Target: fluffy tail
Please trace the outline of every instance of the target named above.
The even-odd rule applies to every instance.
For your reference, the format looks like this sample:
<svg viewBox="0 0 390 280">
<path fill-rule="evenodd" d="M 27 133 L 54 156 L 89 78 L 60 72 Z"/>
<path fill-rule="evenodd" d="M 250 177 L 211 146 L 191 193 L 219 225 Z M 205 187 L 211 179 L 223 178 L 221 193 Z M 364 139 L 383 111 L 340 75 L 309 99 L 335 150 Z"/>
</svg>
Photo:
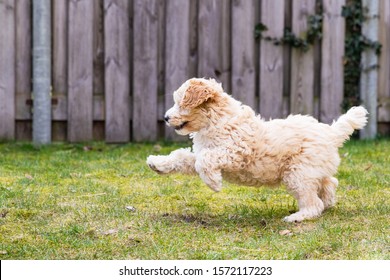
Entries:
<svg viewBox="0 0 390 280">
<path fill-rule="evenodd" d="M 357 107 L 353 107 L 347 111 L 344 115 L 340 116 L 338 120 L 334 122 L 331 126 L 333 130 L 334 130 L 336 134 L 336 138 L 335 140 L 338 146 L 341 146 L 351 136 L 355 129 L 362 129 L 366 125 L 367 121 L 367 116 L 368 112 L 362 105 Z"/>
</svg>

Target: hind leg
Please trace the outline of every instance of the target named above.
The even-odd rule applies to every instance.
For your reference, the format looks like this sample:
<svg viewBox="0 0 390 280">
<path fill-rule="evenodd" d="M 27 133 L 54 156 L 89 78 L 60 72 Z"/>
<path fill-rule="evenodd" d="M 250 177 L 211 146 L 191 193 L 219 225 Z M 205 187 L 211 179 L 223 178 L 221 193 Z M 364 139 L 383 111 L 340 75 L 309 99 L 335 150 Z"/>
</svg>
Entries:
<svg viewBox="0 0 390 280">
<path fill-rule="evenodd" d="M 294 193 L 294 197 L 298 200 L 299 211 L 284 218 L 284 221 L 289 222 L 300 222 L 306 219 L 314 218 L 320 216 L 324 209 L 324 205 L 322 201 L 318 196 L 316 191 L 305 188 Z"/>
<path fill-rule="evenodd" d="M 324 205 L 323 201 L 319 198 L 318 194 L 318 190 L 320 187 L 320 180 L 314 179 L 308 179 L 301 175 L 297 174 L 291 174 L 286 178 L 284 180 L 288 189 L 293 196 L 298 200 L 299 211 L 291 215 L 284 218 L 284 221 L 289 222 L 299 222 L 305 219 L 309 219 L 314 218 L 320 216 L 324 209 Z"/>
<path fill-rule="evenodd" d="M 334 177 L 329 177 L 322 180 L 322 185 L 320 189 L 319 190 L 318 194 L 324 205 L 324 208 L 327 209 L 335 205 L 336 199 L 336 189 L 338 185 L 338 180 Z"/>
</svg>

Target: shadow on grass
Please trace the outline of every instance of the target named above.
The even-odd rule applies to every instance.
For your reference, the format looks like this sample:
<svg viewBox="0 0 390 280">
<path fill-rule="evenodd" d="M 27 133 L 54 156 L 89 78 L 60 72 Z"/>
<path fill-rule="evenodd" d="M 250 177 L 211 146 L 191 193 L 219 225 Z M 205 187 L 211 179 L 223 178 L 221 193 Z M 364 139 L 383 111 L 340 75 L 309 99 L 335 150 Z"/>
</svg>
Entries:
<svg viewBox="0 0 390 280">
<path fill-rule="evenodd" d="M 190 213 L 165 213 L 153 215 L 152 219 L 165 222 L 170 225 L 177 224 L 188 224 L 196 227 L 209 228 L 228 228 L 251 227 L 260 229 L 268 227 L 270 225 L 278 225 L 285 222 L 281 221 L 285 216 L 296 211 L 292 208 L 277 208 L 260 208 L 240 205 L 231 209 L 227 209 L 222 213 L 217 214 L 204 212 Z"/>
</svg>

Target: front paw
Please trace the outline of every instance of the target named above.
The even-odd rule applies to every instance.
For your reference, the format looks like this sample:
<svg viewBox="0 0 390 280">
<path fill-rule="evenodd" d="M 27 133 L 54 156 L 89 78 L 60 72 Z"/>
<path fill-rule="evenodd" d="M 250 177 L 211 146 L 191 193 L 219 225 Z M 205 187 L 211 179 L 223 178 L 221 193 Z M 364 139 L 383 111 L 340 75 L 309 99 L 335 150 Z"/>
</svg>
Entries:
<svg viewBox="0 0 390 280">
<path fill-rule="evenodd" d="M 148 156 L 147 160 L 146 161 L 146 162 L 150 169 L 151 169 L 157 173 L 160 174 L 162 174 L 162 170 L 161 172 L 156 165 L 155 161 L 156 163 L 158 158 L 157 156 Z"/>
<path fill-rule="evenodd" d="M 298 212 L 296 213 L 295 213 L 291 215 L 287 216 L 283 218 L 283 221 L 291 223 L 298 222 L 302 222 L 305 218 L 303 214 Z"/>
<path fill-rule="evenodd" d="M 158 170 L 156 166 L 152 163 L 148 163 L 149 168 L 153 170 L 154 171 L 159 174 L 164 174 L 159 170 Z"/>
<path fill-rule="evenodd" d="M 146 161 L 146 162 L 150 168 L 154 171 L 159 174 L 168 174 L 172 172 L 173 171 L 171 167 L 169 165 L 165 159 L 164 161 L 164 156 L 149 156 Z"/>
</svg>

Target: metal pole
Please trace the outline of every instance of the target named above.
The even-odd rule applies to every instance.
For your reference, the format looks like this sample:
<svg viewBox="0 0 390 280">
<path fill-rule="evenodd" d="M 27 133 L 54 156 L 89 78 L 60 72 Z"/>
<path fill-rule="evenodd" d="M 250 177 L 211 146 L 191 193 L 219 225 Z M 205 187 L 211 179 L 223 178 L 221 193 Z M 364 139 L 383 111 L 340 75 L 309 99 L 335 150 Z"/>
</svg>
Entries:
<svg viewBox="0 0 390 280">
<path fill-rule="evenodd" d="M 376 137 L 377 133 L 377 107 L 378 85 L 378 57 L 374 49 L 369 48 L 362 52 L 361 63 L 362 70 L 360 80 L 360 95 L 364 105 L 370 114 L 366 127 L 361 130 L 360 135 L 361 139 L 372 139 Z M 378 23 L 379 5 L 378 0 L 362 0 L 362 6 L 368 9 L 366 20 L 362 23 L 362 34 L 370 40 L 373 41 L 378 41 Z"/>
<path fill-rule="evenodd" d="M 51 5 L 50 0 L 34 0 L 33 2 L 33 140 L 34 144 L 49 144 L 51 141 L 51 91 L 50 89 L 51 83 Z"/>
</svg>

